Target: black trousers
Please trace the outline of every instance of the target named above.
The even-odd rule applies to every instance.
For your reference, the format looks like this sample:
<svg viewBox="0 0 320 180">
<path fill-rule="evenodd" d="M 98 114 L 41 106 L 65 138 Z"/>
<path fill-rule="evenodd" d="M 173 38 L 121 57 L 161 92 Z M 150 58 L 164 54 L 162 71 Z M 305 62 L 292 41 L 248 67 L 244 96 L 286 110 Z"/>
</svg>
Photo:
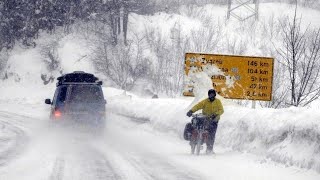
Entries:
<svg viewBox="0 0 320 180">
<path fill-rule="evenodd" d="M 214 144 L 215 140 L 216 130 L 217 132 L 218 122 L 216 121 L 210 121 L 208 124 L 207 129 L 208 127 L 209 136 L 207 142 L 207 150 L 208 150 L 212 151 L 213 149 Z"/>
</svg>

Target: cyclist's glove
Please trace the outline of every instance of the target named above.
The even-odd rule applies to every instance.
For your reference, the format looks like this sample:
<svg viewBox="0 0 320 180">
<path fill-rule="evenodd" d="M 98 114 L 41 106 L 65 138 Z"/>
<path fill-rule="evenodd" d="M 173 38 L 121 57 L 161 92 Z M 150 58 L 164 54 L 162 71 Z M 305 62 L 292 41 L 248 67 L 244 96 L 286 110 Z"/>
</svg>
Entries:
<svg viewBox="0 0 320 180">
<path fill-rule="evenodd" d="M 212 114 L 211 116 L 211 120 L 216 120 L 214 119 L 218 116 L 216 114 Z"/>
<path fill-rule="evenodd" d="M 191 117 L 193 113 L 190 109 L 187 113 L 187 116 L 190 117 Z"/>
</svg>

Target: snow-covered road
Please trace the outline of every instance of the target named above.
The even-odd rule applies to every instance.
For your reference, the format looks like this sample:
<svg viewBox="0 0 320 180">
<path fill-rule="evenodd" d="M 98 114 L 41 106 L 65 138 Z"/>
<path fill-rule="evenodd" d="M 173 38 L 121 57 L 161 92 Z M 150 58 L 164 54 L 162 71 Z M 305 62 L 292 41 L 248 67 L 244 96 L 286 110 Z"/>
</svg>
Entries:
<svg viewBox="0 0 320 180">
<path fill-rule="evenodd" d="M 39 180 L 44 179 L 54 180 L 107 179 L 200 179 L 269 179 L 288 179 L 292 180 L 319 179 L 320 175 L 313 171 L 284 166 L 271 162 L 250 154 L 241 153 L 217 147 L 216 155 L 208 156 L 204 155 L 191 157 L 188 143 L 182 140 L 175 134 L 156 130 L 150 126 L 148 121 L 138 121 L 129 117 L 120 116 L 109 112 L 107 126 L 103 134 L 98 134 L 85 132 L 81 129 L 73 130 L 65 128 L 52 127 L 47 118 L 47 107 L 40 105 L 27 106 L 23 105 L 7 105 L 2 104 L 0 114 L 0 179 L 10 180 L 21 179 Z"/>
<path fill-rule="evenodd" d="M 16 120 L 18 116 L 12 113 L 0 112 L 0 149 L 0 166 L 5 166 L 7 162 L 11 160 L 11 158 L 18 155 L 22 150 L 23 144 L 25 144 L 27 140 L 27 136 L 22 128 L 17 125 L 19 125 L 19 121 L 14 121 Z"/>
</svg>

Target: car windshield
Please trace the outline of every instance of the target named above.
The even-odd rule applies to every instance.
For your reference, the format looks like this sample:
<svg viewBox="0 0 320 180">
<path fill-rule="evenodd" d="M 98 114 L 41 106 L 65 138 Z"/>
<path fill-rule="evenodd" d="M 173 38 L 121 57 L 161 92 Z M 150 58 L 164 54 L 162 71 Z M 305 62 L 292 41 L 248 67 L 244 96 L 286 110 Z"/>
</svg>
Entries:
<svg viewBox="0 0 320 180">
<path fill-rule="evenodd" d="M 104 100 L 102 92 L 99 86 L 91 85 L 82 85 L 80 86 L 73 86 L 71 92 L 70 96 L 70 100 L 71 102 L 80 103 L 100 103 Z"/>
</svg>

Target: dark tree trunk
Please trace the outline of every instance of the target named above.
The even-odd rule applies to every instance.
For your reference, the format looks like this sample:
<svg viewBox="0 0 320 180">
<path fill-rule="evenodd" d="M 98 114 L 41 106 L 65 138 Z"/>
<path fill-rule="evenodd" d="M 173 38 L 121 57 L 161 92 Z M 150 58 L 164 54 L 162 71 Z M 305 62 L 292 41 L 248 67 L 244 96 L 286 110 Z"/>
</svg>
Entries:
<svg viewBox="0 0 320 180">
<path fill-rule="evenodd" d="M 127 33 L 128 19 L 129 12 L 127 7 L 124 8 L 123 21 L 123 30 L 124 42 L 126 46 L 127 44 Z"/>
</svg>

